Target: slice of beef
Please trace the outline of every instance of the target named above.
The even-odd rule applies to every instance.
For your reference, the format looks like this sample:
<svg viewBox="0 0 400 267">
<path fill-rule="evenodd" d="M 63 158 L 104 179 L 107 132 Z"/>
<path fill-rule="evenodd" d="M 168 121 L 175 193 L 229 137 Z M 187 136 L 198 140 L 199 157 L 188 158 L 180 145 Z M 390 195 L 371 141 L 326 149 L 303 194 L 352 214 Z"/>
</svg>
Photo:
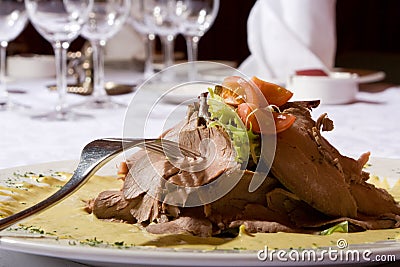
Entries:
<svg viewBox="0 0 400 267">
<path fill-rule="evenodd" d="M 228 169 L 238 167 L 239 165 L 235 160 L 236 154 L 234 149 L 233 149 L 229 135 L 219 126 L 208 128 L 204 126 L 200 126 L 194 129 L 183 129 L 179 135 L 179 143 L 186 147 L 190 148 L 196 151 L 200 151 L 205 157 L 205 162 L 200 163 L 207 167 L 204 170 L 192 172 L 183 171 L 177 173 L 169 178 L 169 181 L 179 185 L 192 187 L 195 186 L 200 186 L 209 183 L 218 177 Z"/>
<path fill-rule="evenodd" d="M 356 218 L 341 217 L 339 218 L 333 218 L 321 213 L 302 201 L 296 195 L 279 188 L 272 191 L 267 194 L 268 202 L 268 207 L 281 215 L 282 217 L 286 217 L 290 222 L 279 221 L 282 223 L 292 229 L 309 229 L 316 232 L 326 229 L 331 226 L 341 222 L 348 221 L 353 226 L 361 230 L 384 229 L 393 228 L 400 223 L 400 217 L 392 213 L 385 213 L 385 210 L 382 210 L 375 216 L 368 215 L 360 213 L 357 214 Z"/>
<path fill-rule="evenodd" d="M 122 190 L 124 193 L 126 199 L 133 199 L 144 193 L 147 193 L 155 196 L 161 186 L 168 177 L 180 171 L 168 161 L 164 155 L 144 150 L 136 153 L 132 156 L 133 158 L 128 160 L 127 164 L 130 171 L 125 178 Z"/>
<path fill-rule="evenodd" d="M 159 201 L 148 194 L 144 194 L 142 198 L 141 197 L 138 203 L 138 204 L 133 207 L 130 211 L 131 215 L 140 223 L 145 222 L 153 222 L 160 218 L 161 213 L 160 212 L 160 205 Z M 136 200 L 137 198 L 133 199 Z"/>
<path fill-rule="evenodd" d="M 316 230 L 311 230 L 298 228 L 292 223 L 288 217 L 279 212 L 274 211 L 263 205 L 255 203 L 247 203 L 241 211 L 233 219 L 231 215 L 231 220 L 227 220 L 221 217 L 221 214 L 216 214 L 209 219 L 216 223 L 214 219 L 220 217 L 218 226 L 220 230 L 225 230 L 231 228 L 237 228 L 243 225 L 246 231 L 250 233 L 262 232 L 263 233 L 286 232 L 310 233 L 314 233 Z"/>
<path fill-rule="evenodd" d="M 318 211 L 303 201 L 297 196 L 290 192 L 281 188 L 277 188 L 267 193 L 268 208 L 280 215 L 281 218 L 285 218 L 286 225 L 290 225 L 294 228 L 300 229 L 305 227 L 309 227 L 313 223 L 317 221 L 324 221 L 331 220 L 332 218 Z M 286 222 L 290 222 L 289 224 Z"/>
<path fill-rule="evenodd" d="M 131 213 L 131 209 L 135 207 L 141 200 L 141 198 L 137 198 L 132 201 L 125 199 L 122 191 L 105 191 L 101 192 L 93 202 L 92 212 L 97 218 L 102 219 L 111 219 L 122 220 L 131 223 L 135 223 L 137 220 L 133 217 Z"/>
<path fill-rule="evenodd" d="M 344 156 L 324 138 L 321 135 L 320 130 L 333 130 L 333 122 L 327 118 L 327 114 L 322 114 L 318 119 L 315 128 L 312 128 L 312 135 L 315 141 L 319 146 L 320 153 L 327 159 L 331 162 L 331 164 L 336 166 L 341 173 L 343 173 L 347 183 L 353 182 L 362 183 L 369 178 L 369 174 L 362 171 L 364 166 L 368 162 L 370 154 L 369 152 L 363 153 L 357 161 L 349 157 Z"/>
<path fill-rule="evenodd" d="M 239 219 L 245 221 L 271 221 L 279 223 L 279 224 L 287 226 L 288 228 L 295 229 L 297 228 L 295 224 L 293 224 L 289 217 L 285 214 L 279 211 L 272 210 L 271 208 L 258 204 L 250 203 L 245 206 L 245 207 Z"/>
<path fill-rule="evenodd" d="M 365 183 L 351 183 L 350 188 L 351 192 L 355 199 L 357 203 L 358 209 L 361 213 L 372 216 L 379 216 L 383 214 L 388 214 L 392 213 L 395 214 L 400 215 L 400 207 L 398 203 L 396 203 L 394 199 L 386 190 L 377 188 L 374 185 L 363 182 Z"/>
<path fill-rule="evenodd" d="M 204 218 L 200 218 L 189 216 L 191 217 L 182 216 L 172 221 L 156 224 L 151 224 L 146 227 L 146 230 L 151 233 L 156 234 L 190 234 L 203 237 L 210 237 L 212 234 L 212 224 L 208 219 Z"/>
<path fill-rule="evenodd" d="M 165 156 L 148 150 L 142 150 L 131 155 L 127 160 L 127 166 L 130 171 L 125 178 L 124 184 L 122 189 L 127 199 L 132 199 L 137 197 L 141 194 L 149 191 L 153 192 L 152 188 L 159 188 L 163 183 L 162 178 L 166 179 L 180 171 L 180 170 L 169 162 Z M 198 124 L 197 111 L 194 110 L 194 106 L 190 104 L 186 118 L 184 119 L 174 127 L 164 132 L 160 137 L 177 142 L 179 141 L 179 134 L 185 129 L 196 129 Z"/>
<path fill-rule="evenodd" d="M 187 189 L 208 184 L 230 169 L 238 169 L 240 166 L 235 160 L 236 155 L 231 143 L 229 135 L 220 127 L 214 127 L 208 128 L 202 125 L 198 125 L 197 111 L 188 114 L 192 117 L 187 118 L 175 127 L 169 130 L 163 135 L 165 139 L 178 141 L 181 145 L 200 152 L 207 157 L 202 163 L 205 168 L 193 172 L 190 170 L 180 169 L 181 165 L 174 165 L 168 160 L 166 156 L 149 151 L 142 150 L 134 154 L 127 162 L 128 167 L 130 171 L 125 178 L 122 190 L 125 199 L 130 200 L 140 198 L 139 202 L 131 211 L 132 216 L 139 222 L 154 221 L 162 214 L 172 215 L 172 217 L 177 217 L 180 212 L 179 208 L 172 208 L 166 204 L 164 207 L 162 202 L 167 200 L 172 202 L 185 203 L 191 191 Z"/>
<path fill-rule="evenodd" d="M 220 127 L 207 128 L 203 126 L 199 126 L 193 127 L 193 123 L 189 122 L 181 127 L 179 133 L 171 129 L 164 137 L 165 139 L 174 140 L 178 139 L 180 144 L 196 151 L 200 151 L 207 158 L 200 163 L 206 168 L 193 172 L 179 169 L 180 165 L 174 166 L 164 155 L 160 155 L 150 151 L 145 152 L 143 151 L 138 155 L 134 155 L 134 163 L 130 164 L 133 160 L 127 162 L 130 172 L 126 177 L 123 187 L 123 191 L 127 199 L 133 199 L 143 193 L 150 194 L 156 197 L 157 191 L 162 191 L 164 198 L 177 192 L 169 192 L 170 188 L 165 185 L 167 181 L 170 183 L 183 187 L 195 187 L 204 185 L 209 183 L 217 178 L 228 169 L 239 168 L 239 164 L 235 160 L 236 155 L 234 149 L 232 148 L 229 135 Z"/>
<path fill-rule="evenodd" d="M 242 225 L 244 225 L 246 232 L 253 233 L 266 233 L 287 232 L 291 233 L 300 232 L 305 232 L 305 230 L 291 228 L 287 226 L 274 221 L 267 221 L 247 220 L 235 220 L 237 221 L 232 221 L 229 225 L 230 228 L 236 228 Z"/>
<path fill-rule="evenodd" d="M 399 224 L 400 220 L 399 216 L 390 215 L 386 215 L 388 216 L 383 215 L 376 217 L 366 216 L 359 213 L 357 219 L 342 217 L 329 220 L 314 222 L 309 224 L 308 227 L 316 228 L 322 230 L 339 223 L 347 221 L 350 225 L 350 230 L 357 231 L 371 230 L 386 229 L 397 228 Z"/>
<path fill-rule="evenodd" d="M 342 172 L 320 151 L 321 144 L 316 142 L 313 136 L 313 131 L 318 131 L 316 124 L 312 119 L 307 107 L 294 103 L 291 106 L 283 111 L 296 116 L 296 120 L 290 128 L 278 134 L 277 135 L 277 143 L 275 155 L 271 170 L 275 177 L 288 189 L 308 204 L 321 212 L 331 216 L 350 217 L 355 217 L 357 213 L 357 206 L 353 197 L 350 192 L 349 187 Z"/>
<path fill-rule="evenodd" d="M 245 216 L 244 212 L 249 204 L 258 204 L 265 207 L 267 203 L 266 197 L 266 193 L 276 187 L 280 183 L 275 179 L 268 176 L 257 190 L 253 192 L 249 192 L 249 185 L 253 177 L 254 173 L 250 171 L 246 171 L 243 173 L 237 170 L 231 174 L 234 175 L 241 174 L 241 178 L 234 188 L 221 198 L 209 204 L 210 206 L 210 210 L 207 215 L 210 220 L 222 230 L 227 228 L 231 221 L 245 218 L 249 220 L 250 216 Z M 251 219 L 257 218 L 255 217 Z"/>
</svg>

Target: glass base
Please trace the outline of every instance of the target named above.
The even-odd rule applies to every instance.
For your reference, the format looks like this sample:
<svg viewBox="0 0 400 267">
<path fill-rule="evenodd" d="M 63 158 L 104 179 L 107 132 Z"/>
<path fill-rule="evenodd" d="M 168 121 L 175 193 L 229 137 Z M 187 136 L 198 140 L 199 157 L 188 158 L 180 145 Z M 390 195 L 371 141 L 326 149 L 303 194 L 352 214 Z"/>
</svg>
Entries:
<svg viewBox="0 0 400 267">
<path fill-rule="evenodd" d="M 108 97 L 91 97 L 91 98 L 84 102 L 73 105 L 74 108 L 78 108 L 95 109 L 111 109 L 122 108 L 126 108 L 127 106 L 126 104 L 120 103 L 113 101 Z"/>
<path fill-rule="evenodd" d="M 17 110 L 30 109 L 31 107 L 27 105 L 21 103 L 15 102 L 8 100 L 6 101 L 0 101 L 0 111 L 15 110 Z"/>
<path fill-rule="evenodd" d="M 73 121 L 89 119 L 93 118 L 93 116 L 92 115 L 77 113 L 70 110 L 64 110 L 60 111 L 52 111 L 47 113 L 35 115 L 30 116 L 33 119 L 49 121 Z"/>
</svg>

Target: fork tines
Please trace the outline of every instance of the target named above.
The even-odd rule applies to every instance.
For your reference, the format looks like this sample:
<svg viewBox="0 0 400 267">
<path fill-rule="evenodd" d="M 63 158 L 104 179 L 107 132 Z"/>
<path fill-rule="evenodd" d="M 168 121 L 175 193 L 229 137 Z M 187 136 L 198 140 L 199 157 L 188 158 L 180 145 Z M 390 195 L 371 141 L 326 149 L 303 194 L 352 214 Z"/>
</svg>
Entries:
<svg viewBox="0 0 400 267">
<path fill-rule="evenodd" d="M 166 155 L 168 157 L 177 158 L 188 157 L 196 159 L 196 158 L 201 157 L 201 154 L 188 148 L 183 146 L 176 142 L 170 140 L 164 139 L 149 139 L 127 138 L 107 138 L 103 140 L 120 142 L 129 143 L 133 142 L 138 146 L 152 150 L 152 151 Z"/>
</svg>

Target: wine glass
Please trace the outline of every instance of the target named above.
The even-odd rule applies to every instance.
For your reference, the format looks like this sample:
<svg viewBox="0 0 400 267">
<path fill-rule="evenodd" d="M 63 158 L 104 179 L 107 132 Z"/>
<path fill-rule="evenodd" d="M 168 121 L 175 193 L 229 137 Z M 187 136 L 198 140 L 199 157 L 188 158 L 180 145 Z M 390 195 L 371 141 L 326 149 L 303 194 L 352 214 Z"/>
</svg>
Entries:
<svg viewBox="0 0 400 267">
<path fill-rule="evenodd" d="M 94 89 L 91 99 L 83 104 L 85 107 L 92 108 L 106 108 L 125 107 L 125 105 L 113 102 L 107 94 L 104 85 L 104 49 L 107 40 L 116 34 L 123 26 L 130 12 L 131 4 L 131 0 L 93 0 L 93 6 L 90 12 L 88 21 L 84 24 L 81 32 L 82 36 L 89 40 L 92 48 L 93 56 Z"/>
<path fill-rule="evenodd" d="M 144 0 L 144 18 L 146 23 L 152 31 L 159 36 L 163 45 L 164 59 L 164 67 L 168 67 L 173 65 L 174 61 L 174 44 L 175 38 L 179 30 L 179 26 L 178 22 L 175 18 L 175 14 L 176 0 Z"/>
<path fill-rule="evenodd" d="M 198 44 L 200 39 L 212 25 L 217 15 L 219 8 L 220 0 L 178 0 L 176 6 L 176 11 L 175 13 L 179 21 L 180 29 L 180 33 L 185 37 L 187 45 L 188 61 L 197 61 L 198 57 Z"/>
<path fill-rule="evenodd" d="M 153 59 L 154 61 L 153 55 L 154 47 L 155 35 L 150 28 L 146 23 L 144 16 L 144 0 L 135 0 L 132 2 L 131 13 L 128 19 L 128 23 L 142 36 L 143 41 L 145 45 L 145 52 L 144 75 L 145 80 L 155 74 L 154 70 Z"/>
<path fill-rule="evenodd" d="M 88 117 L 87 115 L 76 113 L 72 111 L 66 102 L 67 86 L 67 51 L 71 43 L 80 33 L 83 25 L 86 21 L 93 4 L 93 0 L 25 0 L 26 9 L 31 22 L 35 28 L 46 40 L 52 44 L 55 54 L 58 98 L 58 102 L 54 110 L 48 113 L 32 116 L 36 119 L 55 120 L 74 120 Z"/>
<path fill-rule="evenodd" d="M 12 102 L 9 98 L 6 86 L 6 51 L 8 46 L 8 42 L 13 40 L 21 33 L 25 26 L 27 21 L 27 17 L 23 0 L 0 0 L 0 110 L 6 110 L 11 109 L 15 107 L 27 107 L 27 106 L 14 102 Z"/>
</svg>

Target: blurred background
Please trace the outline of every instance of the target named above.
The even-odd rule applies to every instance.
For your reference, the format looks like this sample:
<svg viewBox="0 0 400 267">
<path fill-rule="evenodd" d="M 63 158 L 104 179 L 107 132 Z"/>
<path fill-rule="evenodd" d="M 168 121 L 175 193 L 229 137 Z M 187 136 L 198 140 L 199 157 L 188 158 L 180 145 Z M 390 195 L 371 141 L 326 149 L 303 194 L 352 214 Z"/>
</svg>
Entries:
<svg viewBox="0 0 400 267">
<path fill-rule="evenodd" d="M 399 24 L 400 0 L 337 0 L 337 42 L 336 67 L 358 68 L 385 71 L 386 75 L 385 82 L 400 84 L 400 29 Z M 219 13 L 213 25 L 199 43 L 199 60 L 228 60 L 240 64 L 250 54 L 247 44 L 247 17 L 256 0 L 221 0 Z M 9 45 L 8 55 L 24 53 L 47 54 L 53 54 L 53 50 L 50 44 L 41 37 L 29 23 L 21 35 Z M 175 45 L 175 50 L 180 53 L 186 58 L 186 46 L 184 38 L 178 35 Z M 85 42 L 84 38 L 80 37 L 72 43 L 70 51 L 80 50 Z M 161 51 L 161 46 L 158 40 L 156 47 L 157 52 Z M 267 35 L 268 29 L 264 29 Z"/>
</svg>

